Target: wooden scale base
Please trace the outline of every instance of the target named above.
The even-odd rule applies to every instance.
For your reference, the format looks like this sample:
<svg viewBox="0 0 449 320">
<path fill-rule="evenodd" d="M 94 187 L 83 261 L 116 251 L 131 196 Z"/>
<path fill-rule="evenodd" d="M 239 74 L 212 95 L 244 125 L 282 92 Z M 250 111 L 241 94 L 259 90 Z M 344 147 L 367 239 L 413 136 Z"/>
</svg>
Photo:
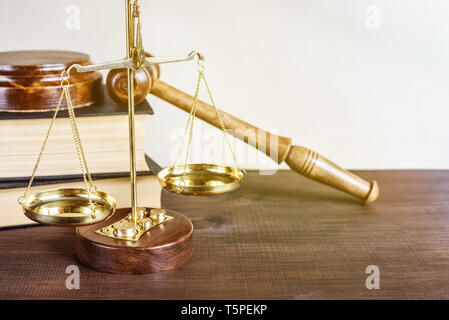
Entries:
<svg viewBox="0 0 449 320">
<path fill-rule="evenodd" d="M 76 228 L 76 249 L 79 260 L 84 264 L 99 271 L 117 274 L 143 274 L 172 269 L 187 261 L 192 256 L 193 248 L 193 227 L 191 221 L 182 214 L 166 209 L 167 214 L 175 218 L 152 228 L 137 241 L 129 241 L 116 239 L 98 234 L 96 230 L 109 225 L 125 217 L 131 212 L 131 208 L 122 208 L 116 210 L 115 214 L 109 219 L 93 225 Z"/>
</svg>

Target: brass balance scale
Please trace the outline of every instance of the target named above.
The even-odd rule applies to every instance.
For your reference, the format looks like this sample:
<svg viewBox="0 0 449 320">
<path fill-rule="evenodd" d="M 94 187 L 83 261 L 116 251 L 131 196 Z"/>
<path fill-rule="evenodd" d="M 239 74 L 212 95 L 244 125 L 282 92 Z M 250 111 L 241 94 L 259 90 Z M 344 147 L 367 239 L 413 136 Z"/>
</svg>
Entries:
<svg viewBox="0 0 449 320">
<path fill-rule="evenodd" d="M 164 270 L 172 268 L 188 259 L 192 253 L 191 236 L 193 229 L 190 221 L 181 214 L 158 208 L 137 207 L 137 198 L 134 117 L 134 72 L 150 65 L 192 60 L 198 57 L 198 81 L 194 99 L 177 160 L 173 166 L 159 172 L 158 178 L 163 188 L 171 192 L 187 195 L 202 195 L 219 194 L 235 190 L 246 173 L 239 166 L 226 133 L 226 129 L 215 105 L 215 112 L 232 153 L 237 167 L 209 164 L 188 164 L 196 109 L 201 80 L 203 80 L 213 103 L 212 95 L 204 76 L 204 57 L 195 50 L 185 57 L 146 57 L 142 44 L 140 9 L 137 0 L 126 0 L 126 16 L 127 54 L 126 59 L 86 66 L 75 64 L 71 66 L 61 74 L 61 83 L 62 91 L 26 190 L 24 195 L 18 199 L 27 217 L 39 223 L 55 226 L 76 227 L 95 225 L 95 231 L 78 229 L 78 241 L 84 230 L 89 235 L 83 240 L 90 242 L 96 250 L 102 246 L 109 245 L 111 250 L 117 251 L 111 261 L 107 261 L 107 253 L 89 257 L 90 249 L 77 242 L 78 255 L 83 262 L 101 271 L 117 273 L 143 273 Z M 89 172 L 69 91 L 69 76 L 71 71 L 86 72 L 127 68 L 128 88 L 129 131 L 131 195 L 131 208 L 126 208 L 121 212 L 123 216 L 108 225 L 100 226 L 100 223 L 110 218 L 116 211 L 116 202 L 113 196 L 97 189 Z M 62 188 L 31 194 L 29 193 L 47 144 L 63 98 L 66 99 L 75 146 L 84 182 L 86 188 Z M 174 236 L 165 230 L 168 235 L 159 236 L 159 240 L 149 245 L 145 243 L 139 244 L 139 240 L 153 228 L 172 221 L 176 220 Z M 127 268 L 120 265 L 134 259 L 130 248 L 139 249 L 134 251 L 140 256 L 139 261 Z M 178 164 L 186 138 L 188 139 L 184 165 Z M 105 242 L 95 240 L 97 235 L 112 239 Z M 168 244 L 170 248 L 164 252 L 160 247 Z M 171 224 L 167 224 L 162 230 L 170 228 Z M 125 249 L 121 254 L 117 248 Z"/>
<path fill-rule="evenodd" d="M 204 75 L 204 57 L 196 51 L 181 57 L 147 57 L 142 45 L 141 20 L 138 0 L 125 0 L 126 24 L 126 59 L 92 65 L 72 65 L 61 74 L 62 91 L 56 108 L 25 193 L 19 200 L 27 217 L 42 224 L 57 226 L 77 227 L 76 238 L 77 253 L 81 262 L 100 271 L 124 274 L 139 274 L 170 269 L 182 264 L 191 257 L 193 248 L 192 239 L 193 226 L 189 219 L 180 213 L 159 208 L 138 207 L 137 196 L 134 124 L 134 74 L 146 68 L 153 68 L 160 64 L 192 60 L 198 58 L 198 79 L 195 94 L 191 101 L 187 123 L 178 156 L 173 166 L 158 173 L 158 181 L 167 191 L 185 195 L 213 195 L 232 191 L 239 187 L 241 181 L 245 175 L 245 170 L 240 168 L 227 135 L 225 123 L 237 123 L 245 128 L 250 125 L 217 109 Z M 77 125 L 75 114 L 69 91 L 70 71 L 87 72 L 112 69 L 125 69 L 127 73 L 127 95 L 129 130 L 131 208 L 116 208 L 116 202 L 113 196 L 96 189 L 89 172 Z M 62 101 L 65 97 L 77 154 L 84 182 L 84 188 L 68 188 L 48 190 L 34 194 L 29 193 Z M 291 145 L 291 139 L 278 137 L 285 146 L 279 146 L 284 152 L 278 162 L 285 160 L 296 171 L 318 181 L 328 184 L 358 197 L 370 203 L 378 198 L 378 188 L 376 182 L 369 183 L 337 166 L 306 148 Z M 188 164 L 193 132 L 193 124 L 199 107 L 199 117 L 221 128 L 235 163 L 235 167 L 213 164 Z M 157 79 L 153 82 L 152 93 L 182 108 L 182 102 L 172 100 L 169 93 L 182 94 Z M 210 98 L 211 106 L 198 100 L 200 85 L 203 80 Z M 187 144 L 184 163 L 179 165 L 186 138 Z M 258 147 L 261 141 L 249 139 L 248 143 Z M 211 114 L 214 114 L 215 120 L 211 122 Z M 209 107 L 207 114 L 203 111 Z"/>
</svg>

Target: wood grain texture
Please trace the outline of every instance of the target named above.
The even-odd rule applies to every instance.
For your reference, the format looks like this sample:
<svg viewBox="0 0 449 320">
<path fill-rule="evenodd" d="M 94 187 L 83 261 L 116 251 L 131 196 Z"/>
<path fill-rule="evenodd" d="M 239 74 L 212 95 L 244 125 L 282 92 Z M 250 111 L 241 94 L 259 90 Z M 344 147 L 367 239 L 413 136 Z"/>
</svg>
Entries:
<svg viewBox="0 0 449 320">
<path fill-rule="evenodd" d="M 383 192 L 378 202 L 364 207 L 349 196 L 288 171 L 281 171 L 272 176 L 261 176 L 256 172 L 249 172 L 240 189 L 230 194 L 204 198 L 180 196 L 164 193 L 162 197 L 163 206 L 186 214 L 194 223 L 194 254 L 191 260 L 174 270 L 139 276 L 119 276 L 97 272 L 80 264 L 76 257 L 74 230 L 46 227 L 0 231 L 0 298 L 5 299 L 78 299 L 326 299 L 400 299 L 449 299 L 449 171 L 356 171 L 366 179 L 376 179 L 383 187 Z M 67 290 L 65 286 L 65 268 L 72 264 L 79 265 L 81 274 L 81 290 Z M 365 289 L 366 267 L 373 264 L 380 268 L 380 290 Z"/>
<path fill-rule="evenodd" d="M 167 214 L 173 217 L 174 219 L 157 226 L 148 231 L 140 240 L 135 242 L 119 240 L 97 234 L 95 231 L 116 222 L 125 217 L 131 212 L 131 208 L 121 208 L 116 211 L 113 217 L 107 220 L 94 225 L 77 228 L 76 233 L 76 249 L 78 257 L 82 263 L 99 271 L 117 274 L 144 274 L 154 272 L 158 272 L 175 268 L 185 262 L 192 256 L 193 240 L 193 227 L 188 218 L 174 211 L 167 210 Z"/>
<path fill-rule="evenodd" d="M 56 108 L 61 94 L 61 72 L 73 64 L 87 65 L 92 63 L 88 55 L 78 52 L 46 50 L 31 50 L 27 51 L 18 51 L 0 52 L 0 111 L 47 111 Z M 81 73 L 73 72 L 70 76 L 70 84 L 69 89 L 74 107 L 87 106 L 99 101 L 102 96 L 102 75 L 98 72 Z M 61 106 L 64 108 L 68 107 L 64 98 Z"/>
<path fill-rule="evenodd" d="M 109 95 L 115 102 L 125 106 L 128 106 L 128 82 L 126 69 L 113 69 L 108 72 L 106 80 L 106 87 Z M 152 78 L 158 78 L 160 74 L 160 69 L 158 64 L 145 68 L 134 71 L 134 100 L 135 104 L 139 104 L 145 100 L 151 88 Z M 145 52 L 146 57 L 153 57 L 150 53 Z"/>
</svg>

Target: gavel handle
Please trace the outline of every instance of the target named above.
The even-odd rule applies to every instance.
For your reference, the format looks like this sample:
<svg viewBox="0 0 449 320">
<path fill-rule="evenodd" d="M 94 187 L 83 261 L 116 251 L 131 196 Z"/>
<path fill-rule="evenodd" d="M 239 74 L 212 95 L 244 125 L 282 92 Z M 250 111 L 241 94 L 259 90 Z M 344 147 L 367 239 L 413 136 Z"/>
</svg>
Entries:
<svg viewBox="0 0 449 320">
<path fill-rule="evenodd" d="M 302 175 L 340 190 L 362 199 L 364 203 L 369 203 L 375 201 L 378 197 L 379 193 L 379 189 L 376 181 L 368 182 L 348 171 L 341 168 L 312 150 L 299 146 L 293 146 L 290 138 L 275 135 L 260 129 L 221 110 L 219 111 L 226 129 L 230 129 L 231 134 L 259 150 L 264 152 L 271 158 L 278 163 L 286 162 L 290 168 Z M 170 103 L 187 112 L 190 112 L 193 99 L 193 97 L 157 79 L 154 79 L 150 93 Z M 205 102 L 198 101 L 196 115 L 199 118 L 220 129 L 220 126 L 214 108 Z"/>
</svg>

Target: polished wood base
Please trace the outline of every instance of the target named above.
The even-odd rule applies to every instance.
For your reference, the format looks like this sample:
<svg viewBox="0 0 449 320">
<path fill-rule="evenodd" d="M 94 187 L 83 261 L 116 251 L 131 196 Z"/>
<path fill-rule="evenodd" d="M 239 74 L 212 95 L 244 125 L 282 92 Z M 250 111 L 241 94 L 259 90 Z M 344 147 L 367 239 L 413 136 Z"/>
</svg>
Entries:
<svg viewBox="0 0 449 320">
<path fill-rule="evenodd" d="M 193 250 L 193 237 L 192 239 L 193 227 L 191 221 L 183 215 L 174 211 L 168 210 L 166 214 L 175 218 L 151 229 L 138 241 L 134 242 L 115 239 L 95 233 L 95 231 L 103 227 L 111 224 L 123 218 L 131 212 L 131 208 L 122 208 L 117 210 L 111 218 L 98 224 L 84 227 L 80 227 L 76 229 L 76 249 L 79 260 L 84 264 L 93 268 L 99 271 L 117 274 L 143 274 L 172 269 L 185 262 L 191 257 Z"/>
</svg>

